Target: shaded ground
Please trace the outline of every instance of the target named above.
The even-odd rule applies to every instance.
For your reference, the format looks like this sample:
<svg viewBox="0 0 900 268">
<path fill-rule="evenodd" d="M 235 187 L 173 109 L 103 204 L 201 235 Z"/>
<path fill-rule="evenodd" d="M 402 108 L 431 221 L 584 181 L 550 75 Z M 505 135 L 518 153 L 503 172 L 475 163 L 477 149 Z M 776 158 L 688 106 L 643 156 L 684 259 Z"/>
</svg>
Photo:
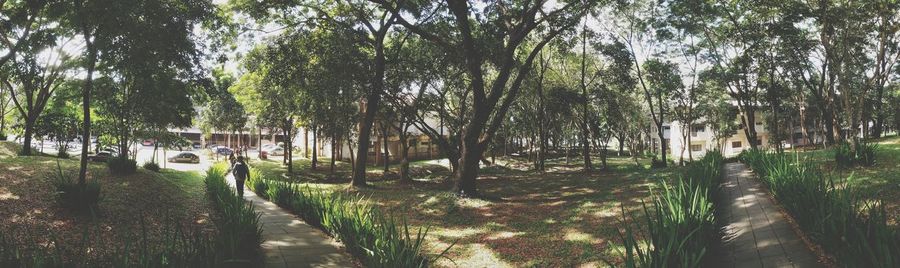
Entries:
<svg viewBox="0 0 900 268">
<path fill-rule="evenodd" d="M 649 196 L 648 187 L 655 178 L 669 178 L 675 169 L 648 170 L 646 160 L 638 167 L 628 158 L 615 158 L 610 160 L 611 170 L 584 174 L 574 158 L 569 166 L 563 158 L 550 161 L 548 172 L 543 174 L 529 170 L 527 159 L 498 158 L 498 165 L 483 168 L 478 187 L 486 199 L 459 199 L 448 192 L 453 184 L 444 178 L 450 173 L 443 167 L 432 161 L 416 162 L 412 164 L 416 181 L 411 185 L 402 185 L 393 180 L 380 180 L 381 173 L 371 172 L 369 177 L 375 179 L 371 188 L 352 191 L 380 205 L 383 210 L 406 218 L 413 227 L 431 227 L 429 235 L 429 252 L 438 253 L 456 241 L 447 259 L 439 260 L 438 267 L 557 267 L 604 266 L 604 259 L 617 262 L 619 254 L 616 248 L 619 243 L 618 231 L 621 226 L 621 204 L 629 211 L 638 211 L 641 199 Z M 295 166 L 302 175 L 289 178 L 282 175 L 284 168 L 279 162 L 269 161 L 251 163 L 271 176 L 300 183 L 329 191 L 349 191 L 346 185 L 347 179 L 344 175 L 328 176 L 327 164 L 316 171 L 308 171 L 308 160 L 295 161 Z M 346 172 L 350 165 L 342 164 L 338 172 Z"/>
<path fill-rule="evenodd" d="M 90 164 L 89 178 L 100 182 L 102 195 L 98 214 L 94 216 L 76 215 L 58 207 L 54 195 L 53 178 L 48 177 L 57 170 L 57 162 L 65 174 L 77 179 L 78 159 L 59 159 L 42 156 L 15 156 L 17 145 L 7 142 L 0 142 L 0 229 L 5 234 L 14 236 L 20 240 L 31 240 L 43 244 L 50 243 L 72 251 L 62 254 L 68 258 L 79 256 L 92 260 L 108 261 L 115 257 L 116 248 L 124 246 L 123 242 L 136 243 L 145 237 L 152 243 L 159 238 L 155 235 L 163 228 L 179 225 L 200 228 L 205 231 L 212 231 L 209 221 L 209 205 L 205 195 L 202 178 L 198 173 L 166 170 L 158 174 L 141 169 L 135 174 L 124 177 L 110 175 L 105 164 Z"/>
<path fill-rule="evenodd" d="M 873 140 L 879 145 L 876 154 L 876 165 L 872 167 L 840 168 L 835 164 L 833 151 L 827 149 L 801 150 L 798 155 L 800 158 L 819 163 L 822 168 L 836 179 L 842 180 L 848 178 L 845 182 L 866 194 L 884 201 L 887 208 L 890 223 L 895 226 L 900 225 L 900 137 L 894 136 Z"/>
</svg>

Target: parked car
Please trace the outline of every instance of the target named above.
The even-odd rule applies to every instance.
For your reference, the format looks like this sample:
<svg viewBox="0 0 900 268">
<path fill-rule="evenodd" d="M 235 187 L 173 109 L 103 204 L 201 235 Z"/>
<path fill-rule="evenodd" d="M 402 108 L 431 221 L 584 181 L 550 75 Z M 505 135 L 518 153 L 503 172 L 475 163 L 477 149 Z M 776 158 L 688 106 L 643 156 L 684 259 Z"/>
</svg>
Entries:
<svg viewBox="0 0 900 268">
<path fill-rule="evenodd" d="M 155 141 L 151 139 L 148 139 L 144 140 L 140 143 L 144 146 L 153 146 L 155 143 Z"/>
<path fill-rule="evenodd" d="M 234 151 L 231 149 L 227 147 L 221 146 L 223 147 L 217 147 L 215 150 L 216 153 L 220 155 L 227 155 L 225 156 L 232 154 Z"/>
<path fill-rule="evenodd" d="M 199 156 L 195 154 L 187 152 L 184 152 L 172 157 L 168 158 L 168 162 L 175 163 L 199 163 L 200 161 Z"/>
<path fill-rule="evenodd" d="M 260 151 L 261 150 L 263 151 L 272 149 L 278 147 L 278 145 L 270 143 L 269 144 L 265 144 L 260 147 Z"/>
<path fill-rule="evenodd" d="M 192 144 L 192 148 L 196 149 L 200 149 L 201 147 L 201 143 L 199 142 L 195 142 Z"/>
<path fill-rule="evenodd" d="M 109 160 L 111 158 L 116 156 L 116 152 L 106 151 L 102 151 L 101 149 L 101 151 L 93 155 L 88 155 L 88 160 L 95 162 L 105 162 Z"/>
<path fill-rule="evenodd" d="M 285 153 L 284 149 L 280 147 L 276 147 L 265 151 L 269 156 L 283 156 Z"/>
</svg>

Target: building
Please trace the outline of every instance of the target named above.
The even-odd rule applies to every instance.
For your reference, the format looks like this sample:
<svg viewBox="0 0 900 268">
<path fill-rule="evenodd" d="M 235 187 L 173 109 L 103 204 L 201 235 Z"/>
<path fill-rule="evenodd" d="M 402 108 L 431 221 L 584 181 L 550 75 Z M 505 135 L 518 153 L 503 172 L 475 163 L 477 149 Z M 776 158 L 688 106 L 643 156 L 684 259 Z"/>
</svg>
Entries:
<svg viewBox="0 0 900 268">
<path fill-rule="evenodd" d="M 686 131 L 690 139 L 684 139 L 682 135 L 683 125 L 678 121 L 664 122 L 664 137 L 670 159 L 680 159 L 682 150 L 684 148 L 684 159 L 688 158 L 689 154 L 695 158 L 701 157 L 710 151 L 719 149 L 725 157 L 736 156 L 742 151 L 752 148 L 741 123 L 735 134 L 717 141 L 714 132 L 704 123 L 705 119 L 701 118 Z M 765 118 L 765 112 L 757 111 L 755 115 L 755 128 L 757 135 L 757 143 L 760 148 L 769 148 L 771 144 L 771 136 Z M 790 139 L 780 141 L 785 148 L 809 145 L 809 139 L 804 138 L 803 130 L 799 126 L 799 121 L 785 127 L 791 130 Z M 822 140 L 822 135 L 814 130 L 807 131 L 814 143 Z M 659 146 L 658 138 L 653 137 L 654 146 Z M 736 122 L 741 122 L 739 116 Z"/>
</svg>

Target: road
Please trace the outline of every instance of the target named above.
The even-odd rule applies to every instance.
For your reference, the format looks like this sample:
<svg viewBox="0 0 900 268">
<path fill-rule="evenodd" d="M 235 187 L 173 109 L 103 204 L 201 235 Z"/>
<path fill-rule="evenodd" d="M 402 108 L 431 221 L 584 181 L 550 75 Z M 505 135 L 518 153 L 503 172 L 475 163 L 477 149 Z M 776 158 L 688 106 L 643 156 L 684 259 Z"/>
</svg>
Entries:
<svg viewBox="0 0 900 268">
<path fill-rule="evenodd" d="M 160 167 L 165 168 L 182 171 L 196 171 L 203 172 L 213 163 L 217 161 L 215 157 L 210 157 L 208 149 L 195 149 L 182 151 L 174 150 L 163 150 L 161 147 L 156 154 Z M 154 154 L 154 150 L 153 146 L 144 146 L 137 143 L 137 154 L 134 158 L 138 166 L 142 166 L 145 162 L 150 162 Z M 39 140 L 34 140 L 32 146 L 39 152 L 51 155 L 56 155 L 58 151 L 55 141 L 47 140 L 43 142 Z M 170 163 L 165 160 L 182 152 L 192 152 L 200 157 L 200 163 Z M 80 157 L 81 149 L 81 144 L 78 142 L 70 142 L 67 151 L 72 158 L 76 159 Z M 255 156 L 257 151 L 249 151 L 247 155 Z M 22 140 L 14 140 L 17 144 L 22 144 Z M 218 160 L 226 159 L 224 156 L 219 156 Z"/>
</svg>

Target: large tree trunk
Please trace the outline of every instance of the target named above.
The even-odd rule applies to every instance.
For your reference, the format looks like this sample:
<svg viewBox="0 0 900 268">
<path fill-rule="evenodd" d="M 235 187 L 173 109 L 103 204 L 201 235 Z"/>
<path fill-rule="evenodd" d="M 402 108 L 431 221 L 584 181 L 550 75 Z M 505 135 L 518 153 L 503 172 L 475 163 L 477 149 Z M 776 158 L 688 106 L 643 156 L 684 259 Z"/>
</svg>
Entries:
<svg viewBox="0 0 900 268">
<path fill-rule="evenodd" d="M 33 133 L 34 125 L 36 120 L 32 119 L 29 111 L 29 115 L 26 120 L 24 128 L 24 136 L 22 154 L 25 155 L 32 155 L 32 150 Z"/>
<path fill-rule="evenodd" d="M 384 85 L 385 62 L 384 45 L 383 47 L 384 34 L 376 37 L 375 47 L 374 74 L 372 82 L 372 87 L 367 94 L 364 115 L 359 126 L 359 134 L 356 165 L 354 167 L 351 183 L 354 187 L 366 186 L 366 166 L 369 146 L 372 128 L 377 111 Z"/>
<path fill-rule="evenodd" d="M 463 138 L 463 146 L 459 163 L 457 175 L 457 180 L 454 191 L 460 195 L 466 197 L 471 197 L 478 196 L 476 185 L 476 180 L 479 170 L 479 163 L 481 156 L 481 149 L 478 144 L 477 140 L 477 136 L 473 137 L 466 134 Z"/>
</svg>

